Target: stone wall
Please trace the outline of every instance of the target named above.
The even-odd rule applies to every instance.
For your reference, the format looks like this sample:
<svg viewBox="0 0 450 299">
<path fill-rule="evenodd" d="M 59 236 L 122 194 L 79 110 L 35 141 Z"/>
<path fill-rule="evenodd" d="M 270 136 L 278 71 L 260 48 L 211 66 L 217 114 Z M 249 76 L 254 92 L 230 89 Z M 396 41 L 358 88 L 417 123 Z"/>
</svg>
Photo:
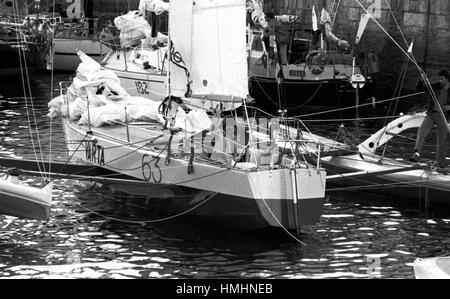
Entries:
<svg viewBox="0 0 450 299">
<path fill-rule="evenodd" d="M 419 65 L 425 69 L 432 79 L 436 79 L 436 74 L 443 68 L 450 68 L 450 2 L 446 0 L 387 0 L 381 0 L 381 16 L 378 20 L 394 39 L 400 45 L 406 50 L 409 44 L 414 40 L 414 49 L 413 53 Z M 405 56 L 388 36 L 371 19 L 364 35 L 359 49 L 363 51 L 374 50 L 379 56 L 381 71 L 378 78 L 381 85 L 394 89 L 400 76 L 401 71 L 405 63 Z M 359 24 L 360 18 L 364 11 L 355 0 L 341 0 L 340 8 L 337 17 L 334 30 L 335 34 L 354 43 Z M 329 11 L 333 1 L 327 0 L 266 0 L 265 11 L 273 11 L 278 14 L 294 14 L 302 16 L 306 25 L 311 19 L 311 9 L 313 4 L 320 11 L 322 7 L 327 7 Z M 414 89 L 420 76 L 418 71 L 411 61 L 408 65 L 407 76 L 403 86 L 407 89 Z M 366 8 L 373 1 L 367 0 L 359 0 Z M 401 29 L 398 29 L 397 22 Z"/>
</svg>

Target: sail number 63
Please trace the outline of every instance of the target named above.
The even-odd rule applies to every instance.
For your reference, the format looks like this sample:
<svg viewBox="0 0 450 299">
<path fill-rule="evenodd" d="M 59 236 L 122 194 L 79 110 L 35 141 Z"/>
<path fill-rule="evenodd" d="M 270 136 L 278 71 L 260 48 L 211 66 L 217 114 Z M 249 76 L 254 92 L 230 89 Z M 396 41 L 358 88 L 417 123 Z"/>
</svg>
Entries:
<svg viewBox="0 0 450 299">
<path fill-rule="evenodd" d="M 156 183 L 160 183 L 162 180 L 162 172 L 160 167 L 159 166 L 160 159 L 159 157 L 153 158 L 147 154 L 144 154 L 142 158 L 142 174 L 145 180 L 149 182 L 152 181 Z"/>
</svg>

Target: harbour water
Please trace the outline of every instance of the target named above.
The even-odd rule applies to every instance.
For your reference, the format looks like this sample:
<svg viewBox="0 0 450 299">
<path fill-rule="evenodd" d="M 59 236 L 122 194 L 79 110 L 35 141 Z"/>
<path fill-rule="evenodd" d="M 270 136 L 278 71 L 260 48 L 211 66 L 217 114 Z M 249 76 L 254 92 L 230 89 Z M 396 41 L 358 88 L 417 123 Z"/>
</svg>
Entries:
<svg viewBox="0 0 450 299">
<path fill-rule="evenodd" d="M 448 254 L 450 249 L 450 211 L 427 212 L 419 208 L 419 203 L 404 202 L 399 198 L 356 192 L 330 192 L 327 196 L 324 214 L 316 226 L 303 228 L 302 240 L 306 245 L 297 243 L 282 232 L 267 234 L 243 233 L 219 229 L 208 223 L 195 224 L 183 219 L 157 222 L 161 216 L 153 215 L 145 205 L 145 200 L 130 200 L 114 195 L 102 186 L 69 180 L 56 180 L 50 221 L 46 222 L 27 221 L 0 215 L 0 278 L 271 278 L 414 278 L 413 263 L 416 258 L 434 257 Z M 48 102 L 52 94 L 58 94 L 57 82 L 70 79 L 68 74 L 58 74 L 52 79 L 49 73 L 36 73 L 31 77 L 30 88 L 33 99 L 33 107 L 25 100 L 21 79 L 10 79 L 0 83 L 0 122 L 0 157 L 32 159 L 42 154 L 45 159 L 64 161 L 67 157 L 61 123 L 46 118 Z M 365 120 L 346 123 L 350 131 L 361 140 L 380 128 L 384 120 Z M 312 122 L 311 127 L 315 133 L 331 136 L 337 132 L 340 122 Z M 406 144 L 390 146 L 389 151 L 405 154 Z M 29 177 L 26 181 L 33 185 L 42 185 L 41 178 Z M 34 136 L 34 149 L 30 136 L 32 132 Z"/>
</svg>

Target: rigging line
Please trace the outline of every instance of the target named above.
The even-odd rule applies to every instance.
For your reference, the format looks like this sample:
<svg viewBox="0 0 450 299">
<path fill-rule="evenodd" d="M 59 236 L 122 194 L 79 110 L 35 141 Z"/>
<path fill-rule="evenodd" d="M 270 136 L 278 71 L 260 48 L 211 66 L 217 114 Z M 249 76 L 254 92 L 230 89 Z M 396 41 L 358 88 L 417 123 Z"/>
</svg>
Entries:
<svg viewBox="0 0 450 299">
<path fill-rule="evenodd" d="M 363 189 L 372 189 L 376 187 L 383 187 L 391 186 L 390 189 L 394 186 L 403 185 L 411 185 L 411 187 L 415 187 L 415 184 L 423 182 L 423 180 L 414 181 L 408 182 L 403 182 L 379 184 L 373 183 L 372 181 L 354 178 L 355 177 L 346 177 L 341 173 L 330 171 L 328 171 L 337 175 L 338 175 L 344 179 L 358 183 L 366 184 L 364 186 L 346 187 L 328 189 L 325 191 L 346 191 L 352 189 L 350 188 Z M 424 170 L 423 175 L 427 172 Z M 369 175 L 371 174 L 366 174 Z"/>
<path fill-rule="evenodd" d="M 59 169 L 57 173 L 59 173 L 68 165 L 70 161 L 75 155 L 78 151 L 84 141 L 86 140 L 87 136 L 86 134 L 83 139 L 79 144 L 77 148 L 62 167 Z M 54 177 L 51 181 L 50 179 L 50 183 L 56 179 Z M 39 162 L 38 165 L 39 167 Z"/>
<path fill-rule="evenodd" d="M 290 107 L 290 109 L 296 110 L 304 107 L 310 103 L 316 96 L 321 89 L 322 87 L 325 83 L 322 81 L 319 86 L 314 93 L 307 101 L 300 105 L 296 107 Z"/>
<path fill-rule="evenodd" d="M 28 98 L 25 98 L 26 107 L 27 111 L 27 115 L 29 112 L 28 104 L 28 99 L 30 100 L 30 105 L 32 110 L 33 116 L 34 125 L 36 129 L 38 148 L 40 152 L 41 160 L 44 161 L 42 147 L 41 145 L 39 132 L 36 115 L 35 114 L 32 92 L 30 80 L 30 76 L 28 71 L 28 67 L 26 59 L 26 55 L 24 51 L 23 52 L 22 50 L 25 67 L 26 79 L 27 86 L 25 88 L 27 87 L 30 97 Z M 42 176 L 45 176 L 45 164 L 46 163 L 42 162 L 42 164 L 44 171 L 44 175 Z M 33 141 L 33 145 L 34 147 L 33 135 L 31 135 L 32 141 Z M 30 126 L 32 126 L 31 120 L 30 122 Z"/>
<path fill-rule="evenodd" d="M 53 118 L 50 118 L 49 147 L 49 154 L 48 179 L 51 180 L 51 165 L 52 165 L 50 161 L 52 160 L 52 148 L 53 122 Z M 54 75 L 53 58 L 49 57 L 52 61 L 51 68 L 51 84 L 50 99 L 53 99 L 54 93 L 54 87 L 53 89 L 54 81 Z M 56 26 L 52 28 L 50 23 L 48 28 L 51 28 L 51 44 L 52 42 L 51 48 L 48 49 L 49 53 L 47 54 L 52 55 L 54 54 L 49 52 L 52 50 L 53 52 L 54 46 L 54 42 Z M 55 18 L 56 2 L 57 1 L 53 0 L 53 10 L 52 17 Z M 49 63 L 48 61 L 47 64 Z"/>
<path fill-rule="evenodd" d="M 279 68 L 278 73 L 277 70 L 277 66 L 275 69 L 275 75 L 277 86 L 278 97 L 278 101 L 279 109 L 283 110 L 283 103 L 282 95 L 283 97 L 282 85 L 282 81 L 281 77 L 283 76 L 282 72 L 283 72 L 282 68 L 280 50 L 279 43 L 277 40 L 277 36 L 278 26 L 277 22 L 276 17 L 277 16 L 273 15 L 274 18 L 272 19 L 274 30 L 275 42 L 275 46 L 277 46 L 273 49 L 277 51 L 278 64 L 277 62 L 276 64 Z M 275 1 L 275 8 L 277 11 L 277 1 Z M 270 39 L 270 30 L 269 32 L 269 41 Z"/>
<path fill-rule="evenodd" d="M 365 186 L 344 187 L 338 188 L 327 189 L 327 192 L 336 192 L 354 190 L 369 190 L 375 188 L 379 189 L 383 188 L 387 189 L 400 186 L 411 188 L 420 188 L 427 187 L 424 185 L 420 185 L 420 183 L 428 182 L 427 183 L 439 182 L 441 180 L 431 180 L 427 179 L 418 180 L 406 182 L 387 183 L 385 184 L 373 184 Z M 424 171 L 424 174 L 430 172 L 428 171 Z"/>
<path fill-rule="evenodd" d="M 45 166 L 42 148 L 40 140 L 38 124 L 37 123 L 37 118 L 36 118 L 34 106 L 31 85 L 30 80 L 30 76 L 28 71 L 28 67 L 26 59 L 26 55 L 24 51 L 23 53 L 23 57 L 25 66 L 26 80 L 28 90 L 30 97 L 26 98 L 25 99 L 26 108 L 27 112 L 27 116 L 29 113 L 28 100 L 30 100 L 30 104 L 33 115 L 33 119 L 36 133 L 37 137 L 37 141 L 38 147 L 40 154 L 42 163 L 43 173 L 42 175 L 44 179 L 45 177 Z M 28 116 L 30 128 L 30 133 L 33 125 L 30 119 Z M 33 142 L 33 147 L 35 147 L 33 134 L 31 133 L 31 138 Z M 36 151 L 36 148 L 34 148 L 34 151 Z"/>
<path fill-rule="evenodd" d="M 39 172 L 42 178 L 45 179 L 45 178 L 42 171 L 41 166 L 38 161 L 38 157 L 37 155 L 33 137 L 33 133 L 31 127 L 32 126 L 28 109 L 27 97 L 25 80 L 23 71 L 24 67 L 27 68 L 26 62 L 27 61 L 22 61 L 23 58 L 25 60 L 25 54 L 23 50 L 19 47 L 18 50 L 19 64 L 21 71 L 21 78 L 23 89 L 25 101 L 25 104 L 27 112 L 27 117 L 28 121 L 31 140 L 35 157 L 36 160 L 38 164 Z M 18 33 L 20 29 L 21 28 L 17 27 L 16 37 L 16 40 L 19 45 L 22 44 L 21 37 L 19 37 Z M 14 14 L 18 16 L 18 9 L 16 6 L 15 1 L 13 1 L 13 10 Z M 28 72 L 26 72 L 26 76 L 28 76 Z"/>
<path fill-rule="evenodd" d="M 343 108 L 325 111 L 316 113 L 308 114 L 303 115 L 293 116 L 293 118 L 302 118 L 320 115 L 347 110 L 353 109 L 357 107 L 358 106 L 353 106 L 351 107 Z M 412 97 L 425 94 L 425 92 L 418 92 L 416 93 L 407 95 L 394 98 L 388 99 L 382 101 L 378 101 L 379 104 L 392 101 L 409 98 Z M 371 106 L 373 104 L 371 103 L 366 103 L 368 104 L 363 104 L 359 105 L 359 107 Z"/>
<path fill-rule="evenodd" d="M 365 13 L 369 15 L 371 18 L 380 28 L 391 40 L 405 55 L 407 57 L 412 61 L 419 70 L 419 71 L 423 72 L 423 70 L 417 63 L 408 53 L 408 52 L 403 49 L 399 44 L 378 21 L 376 18 L 374 18 L 372 14 L 371 15 L 359 0 L 354 0 L 362 9 Z"/>
<path fill-rule="evenodd" d="M 88 208 L 83 205 L 78 203 L 76 205 L 81 207 L 89 212 L 106 219 L 119 222 L 133 224 L 142 224 L 155 223 L 162 222 L 174 219 L 180 217 L 189 213 L 195 210 L 203 205 L 220 193 L 215 193 L 215 194 L 204 200 L 202 202 L 188 210 L 173 216 L 167 217 L 162 219 L 146 221 L 133 221 L 123 220 L 116 218 L 107 216 L 94 211 Z"/>
<path fill-rule="evenodd" d="M 409 60 L 406 59 L 405 62 L 404 68 L 402 71 L 402 80 L 400 84 L 398 92 L 401 93 L 401 92 L 403 88 L 407 73 L 408 70 Z M 385 143 L 382 156 L 384 159 L 388 146 L 389 142 L 390 144 L 391 139 L 390 139 Z M 386 132 L 388 128 L 388 126 L 385 121 L 385 130 L 381 136 L 380 134 L 380 139 L 377 141 L 380 141 L 382 137 Z M 393 112 L 393 114 L 394 116 L 398 107 L 398 100 L 395 104 Z"/>
<path fill-rule="evenodd" d="M 417 61 L 414 56 L 413 53 L 409 53 L 402 48 L 398 43 L 387 31 L 367 10 L 362 4 L 359 0 L 355 0 L 360 7 L 369 15 L 380 28 L 392 41 L 414 64 L 417 68 L 421 75 L 424 81 L 435 104 L 442 119 L 446 123 L 448 123 L 447 119 L 443 110 L 439 103 L 439 102 L 425 71 L 418 65 Z M 447 129 L 450 134 L 450 126 L 448 124 Z"/>
<path fill-rule="evenodd" d="M 219 68 L 220 82 L 224 82 L 223 77 L 222 58 L 222 54 L 220 50 L 222 49 L 221 46 L 220 38 L 219 38 L 221 30 L 218 18 L 218 4 L 216 0 L 215 3 L 215 10 L 214 8 L 215 13 L 216 27 L 217 32 L 216 36 L 216 40 L 219 52 L 218 58 Z M 194 4 L 195 6 L 195 1 Z"/>
<path fill-rule="evenodd" d="M 267 209 L 274 219 L 285 232 L 292 238 L 297 242 L 305 246 L 306 244 L 296 237 L 290 232 L 289 231 L 280 221 L 276 216 L 273 211 L 272 211 L 264 198 L 262 198 L 262 200 Z"/>
<path fill-rule="evenodd" d="M 249 128 L 250 134 L 249 133 L 250 142 L 249 146 L 250 152 L 254 151 L 254 149 L 252 148 L 254 144 L 253 139 L 253 132 L 251 124 L 250 126 L 250 121 L 247 107 L 245 98 L 243 101 L 244 105 L 244 109 L 246 116 L 247 120 L 247 124 Z M 257 156 L 258 155 L 254 154 L 255 164 L 258 165 L 258 161 Z M 237 162 L 235 165 L 236 166 Z M 259 167 L 258 170 L 259 172 Z"/>
<path fill-rule="evenodd" d="M 256 82 L 260 89 L 263 93 L 264 95 L 272 104 L 277 105 L 276 101 L 267 93 L 261 84 L 261 82 L 259 82 L 263 80 L 256 78 L 255 77 L 253 81 Z M 266 82 L 270 82 L 270 80 L 268 78 Z M 275 77 L 275 82 L 277 82 L 276 79 L 276 74 Z M 258 99 L 255 100 L 258 101 Z M 269 59 L 268 57 L 267 59 Z"/>
<path fill-rule="evenodd" d="M 393 11 L 390 5 L 387 0 L 385 0 L 385 2 L 393 18 L 400 33 L 401 34 L 406 46 L 408 47 L 409 45 L 407 40 L 401 28 Z"/>
<path fill-rule="evenodd" d="M 326 122 L 352 122 L 360 120 L 361 121 L 379 120 L 390 119 L 394 119 L 398 117 L 396 116 L 390 116 L 386 117 L 374 117 L 360 118 L 342 119 L 327 119 L 309 120 L 304 120 L 305 123 L 309 123 Z"/>
<path fill-rule="evenodd" d="M 394 93 L 394 97 L 397 96 L 397 92 L 400 95 L 403 85 L 406 74 L 409 59 L 406 59 L 402 67 L 401 74 L 401 75 L 397 83 Z M 386 132 L 388 128 L 387 118 L 386 118 L 383 125 L 384 129 L 383 133 L 380 136 L 376 144 L 380 144 L 379 143 Z M 393 105 L 394 101 L 392 101 L 389 106 L 388 112 L 387 115 L 389 116 L 390 113 Z M 382 156 L 384 159 L 386 149 L 389 142 L 388 140 L 385 145 L 384 151 Z M 395 115 L 395 112 L 398 106 L 396 104 L 395 107 L 393 111 L 393 115 Z M 395 102 L 398 104 L 398 101 Z"/>
<path fill-rule="evenodd" d="M 291 53 L 292 53 L 291 49 L 293 45 L 293 42 L 295 38 L 295 34 L 294 31 L 296 23 L 294 21 L 292 24 L 291 33 L 290 42 L 288 50 L 289 51 L 288 60 L 288 64 L 289 62 L 291 57 Z M 293 13 L 294 11 L 294 15 L 296 14 L 297 10 L 298 2 L 300 1 L 295 1 L 294 8 Z"/>
</svg>

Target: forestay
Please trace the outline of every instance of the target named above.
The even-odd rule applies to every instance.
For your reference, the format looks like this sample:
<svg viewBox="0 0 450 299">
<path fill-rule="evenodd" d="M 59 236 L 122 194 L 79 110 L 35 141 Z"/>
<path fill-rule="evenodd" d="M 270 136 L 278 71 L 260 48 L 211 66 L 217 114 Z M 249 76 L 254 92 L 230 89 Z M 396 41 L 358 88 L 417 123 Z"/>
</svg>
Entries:
<svg viewBox="0 0 450 299">
<path fill-rule="evenodd" d="M 187 0 L 170 0 L 170 16 L 169 35 L 173 44 L 172 55 L 172 62 L 170 68 L 171 94 L 180 97 L 185 97 L 188 90 L 187 81 L 188 75 L 191 81 L 190 86 L 192 93 L 192 97 L 205 97 L 209 99 L 221 99 L 228 102 L 233 99 L 237 102 L 241 102 L 248 96 L 248 81 L 246 47 L 246 0 Z M 179 66 L 185 66 L 187 71 Z"/>
</svg>

